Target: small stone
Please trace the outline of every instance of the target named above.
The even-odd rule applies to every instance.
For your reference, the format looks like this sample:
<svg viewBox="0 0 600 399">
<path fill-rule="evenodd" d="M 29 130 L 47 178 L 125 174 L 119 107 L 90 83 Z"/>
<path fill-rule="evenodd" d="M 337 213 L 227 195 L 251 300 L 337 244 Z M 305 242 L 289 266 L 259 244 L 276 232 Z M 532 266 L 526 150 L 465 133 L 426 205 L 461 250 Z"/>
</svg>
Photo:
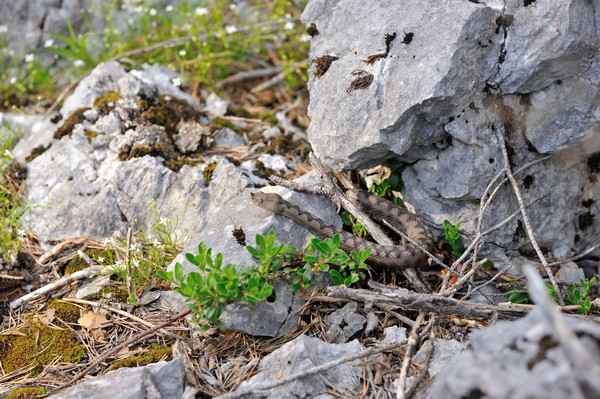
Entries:
<svg viewBox="0 0 600 399">
<path fill-rule="evenodd" d="M 229 106 L 229 101 L 225 100 L 221 98 L 217 95 L 212 93 L 206 98 L 205 111 L 215 116 L 222 116 L 226 114 Z"/>
</svg>

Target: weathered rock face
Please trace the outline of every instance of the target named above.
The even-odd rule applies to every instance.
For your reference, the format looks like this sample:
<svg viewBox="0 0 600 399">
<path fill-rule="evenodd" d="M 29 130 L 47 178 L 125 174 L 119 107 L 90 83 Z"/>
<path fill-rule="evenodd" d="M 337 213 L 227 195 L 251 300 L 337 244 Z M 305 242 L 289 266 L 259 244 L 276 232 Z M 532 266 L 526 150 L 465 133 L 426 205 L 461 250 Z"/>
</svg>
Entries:
<svg viewBox="0 0 600 399">
<path fill-rule="evenodd" d="M 314 67 L 309 84 L 311 98 L 309 112 L 312 120 L 308 133 L 313 149 L 323 160 L 337 168 L 353 169 L 373 165 L 394 158 L 409 163 L 403 173 L 407 200 L 436 227 L 446 219 L 462 223 L 466 234 L 473 234 L 481 197 L 487 185 L 504 167 L 497 136 L 505 138 L 513 171 L 545 155 L 558 154 L 516 175 L 527 202 L 543 198 L 529 209 L 540 245 L 551 255 L 565 256 L 592 244 L 600 231 L 597 178 L 600 143 L 596 127 L 600 121 L 598 30 L 594 19 L 600 3 L 574 0 L 557 3 L 506 1 L 471 2 L 441 1 L 425 5 L 407 1 L 390 1 L 371 4 L 350 0 L 330 1 L 312 0 L 304 11 L 301 19 L 309 27 L 313 22 L 319 33 L 312 39 L 311 58 Z M 492 251 L 497 259 L 518 251 L 525 253 L 528 249 L 520 221 L 515 220 L 490 238 L 498 247 Z M 503 187 L 485 219 L 484 229 L 502 220 L 518 208 L 511 190 Z M 592 137 L 586 143 L 563 153 L 564 148 L 586 137 Z"/>
<path fill-rule="evenodd" d="M 500 322 L 486 329 L 473 332 L 471 347 L 454 357 L 444 370 L 437 375 L 431 393 L 431 398 L 437 399 L 464 398 L 475 394 L 479 397 L 508 398 L 514 399 L 533 398 L 598 397 L 598 392 L 577 371 L 576 362 L 569 356 L 574 354 L 567 349 L 554 337 L 555 331 L 548 324 L 541 311 L 537 308 L 524 318 L 513 322 Z M 592 362 L 597 365 L 600 360 L 598 343 L 600 336 L 600 330 L 595 323 L 581 321 L 574 318 L 563 318 L 562 323 L 575 333 L 581 345 L 585 347 Z"/>
</svg>

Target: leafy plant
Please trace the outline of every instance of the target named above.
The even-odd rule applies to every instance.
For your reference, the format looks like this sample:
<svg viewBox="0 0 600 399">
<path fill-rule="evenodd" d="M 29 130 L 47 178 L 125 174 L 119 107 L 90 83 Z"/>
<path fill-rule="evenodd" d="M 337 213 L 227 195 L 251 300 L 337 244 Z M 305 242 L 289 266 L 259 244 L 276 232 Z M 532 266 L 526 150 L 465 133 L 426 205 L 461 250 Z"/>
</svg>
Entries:
<svg viewBox="0 0 600 399">
<path fill-rule="evenodd" d="M 339 248 L 340 244 L 340 237 L 337 233 L 332 238 L 323 240 L 312 237 L 303 250 L 304 255 L 302 259 L 305 263 L 303 267 L 299 268 L 293 268 L 289 267 L 283 270 L 291 277 L 291 286 L 292 290 L 296 290 L 309 287 L 315 276 L 320 273 L 328 273 L 333 284 L 349 286 L 365 278 L 365 270 L 369 269 L 365 263 L 371 252 L 370 248 L 366 250 L 356 251 L 352 251 L 349 256 L 343 249 Z"/>
<path fill-rule="evenodd" d="M 507 299 L 509 302 L 518 304 L 528 302 L 530 299 L 528 294 L 529 293 L 520 291 L 517 289 L 512 289 L 507 295 Z"/>
<path fill-rule="evenodd" d="M 438 242 L 442 244 L 447 244 L 451 253 L 454 258 L 459 258 L 464 251 L 464 243 L 461 236 L 460 238 L 459 230 L 461 226 L 461 222 L 454 225 L 450 222 L 448 220 L 444 220 L 444 235 L 438 237 Z"/>
<path fill-rule="evenodd" d="M 219 319 L 222 313 L 223 306 L 236 300 L 241 299 L 253 304 L 266 299 L 272 294 L 273 287 L 269 279 L 262 276 L 260 271 L 245 266 L 240 272 L 233 264 L 223 264 L 223 255 L 219 252 L 213 257 L 211 248 L 207 248 L 206 244 L 202 242 L 198 245 L 197 254 L 186 253 L 185 258 L 198 268 L 200 272 L 192 272 L 184 274 L 182 264 L 177 262 L 172 272 L 158 271 L 159 276 L 174 284 L 174 290 L 188 299 L 188 305 L 191 310 L 195 320 L 205 331 L 212 322 L 223 330 L 224 326 Z"/>
<path fill-rule="evenodd" d="M 147 285 L 159 285 L 163 283 L 163 279 L 160 274 L 172 261 L 180 251 L 182 238 L 176 234 L 178 224 L 176 220 L 160 217 L 157 211 L 151 202 L 154 219 L 150 234 L 141 229 L 134 233 L 129 246 L 129 259 L 124 259 L 127 252 L 127 244 L 125 238 L 114 236 L 104 241 L 105 249 L 100 255 L 96 256 L 94 260 L 105 267 L 123 281 L 128 282 L 133 286 L 136 292 Z M 128 301 L 133 307 L 137 302 L 137 296 L 131 292 Z"/>
<path fill-rule="evenodd" d="M 566 292 L 567 298 L 572 305 L 579 305 L 578 313 L 583 314 L 589 314 L 593 310 L 594 306 L 589 296 L 591 289 L 595 286 L 596 282 L 595 277 L 588 280 L 580 279 L 580 283 L 579 287 L 574 285 L 568 287 Z"/>
<path fill-rule="evenodd" d="M 343 211 L 340 215 L 344 224 L 352 227 L 354 234 L 359 237 L 364 238 L 368 236 L 368 233 L 364 225 L 357 220 L 355 218 L 351 213 L 347 211 Z"/>
<path fill-rule="evenodd" d="M 195 320 L 205 330 L 211 323 L 224 328 L 219 319 L 225 305 L 236 300 L 242 300 L 252 304 L 265 300 L 273 293 L 272 281 L 278 276 L 285 262 L 291 263 L 298 255 L 297 249 L 291 246 L 277 243 L 275 234 L 272 229 L 266 236 L 257 234 L 256 239 L 256 247 L 246 246 L 247 250 L 259 260 L 259 269 L 246 266 L 239 269 L 231 264 L 224 264 L 222 253 L 217 253 L 214 257 L 211 250 L 204 242 L 199 243 L 196 254 L 186 253 L 185 257 L 189 262 L 197 267 L 199 271 L 184 274 L 182 265 L 177 262 L 172 272 L 157 270 L 157 275 L 173 284 L 173 289 L 186 298 Z M 313 237 L 303 251 L 303 267 L 285 267 L 282 273 L 290 277 L 293 290 L 308 287 L 311 283 L 315 274 L 328 272 L 334 284 L 348 286 L 364 278 L 367 267 L 365 263 L 370 254 L 370 249 L 362 251 L 354 251 L 349 255 L 339 247 L 340 243 L 340 236 L 335 234 L 334 238 L 323 240 Z"/>
<path fill-rule="evenodd" d="M 259 260 L 259 273 L 264 276 L 278 272 L 286 259 L 290 259 L 299 254 L 295 247 L 283 244 L 276 245 L 276 236 L 274 231 L 270 230 L 266 236 L 258 234 L 256 236 L 256 243 L 257 247 L 247 246 L 246 248 L 250 254 Z"/>
</svg>

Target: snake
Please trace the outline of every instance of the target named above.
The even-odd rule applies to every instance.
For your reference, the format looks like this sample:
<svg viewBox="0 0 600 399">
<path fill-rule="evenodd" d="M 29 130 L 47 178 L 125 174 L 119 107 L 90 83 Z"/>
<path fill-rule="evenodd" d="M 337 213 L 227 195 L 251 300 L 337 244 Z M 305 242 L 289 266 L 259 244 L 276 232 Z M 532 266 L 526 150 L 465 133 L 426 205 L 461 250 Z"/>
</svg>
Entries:
<svg viewBox="0 0 600 399">
<path fill-rule="evenodd" d="M 340 247 L 348 252 L 371 249 L 371 253 L 368 259 L 370 264 L 393 270 L 399 270 L 419 267 L 425 263 L 429 256 L 409 243 L 384 246 L 358 237 L 326 222 L 309 212 L 283 199 L 279 194 L 258 191 L 251 194 L 251 198 L 254 204 L 271 213 L 282 215 L 292 220 L 308 230 L 321 239 L 329 238 L 338 233 L 340 237 Z M 431 252 L 433 245 L 433 239 L 431 231 L 422 219 L 390 201 L 374 194 L 363 190 L 348 190 L 355 199 L 370 213 L 372 218 L 380 222 L 385 221 L 404 233 L 423 248 Z"/>
</svg>

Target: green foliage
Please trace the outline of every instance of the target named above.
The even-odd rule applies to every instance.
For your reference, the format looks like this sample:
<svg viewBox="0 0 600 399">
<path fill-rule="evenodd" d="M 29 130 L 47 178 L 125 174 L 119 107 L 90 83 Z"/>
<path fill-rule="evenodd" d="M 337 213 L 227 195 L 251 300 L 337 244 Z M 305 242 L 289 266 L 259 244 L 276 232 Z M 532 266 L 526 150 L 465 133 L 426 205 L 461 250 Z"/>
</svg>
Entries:
<svg viewBox="0 0 600 399">
<path fill-rule="evenodd" d="M 22 230 L 23 220 L 27 207 L 24 203 L 20 195 L 19 182 L 12 180 L 9 175 L 11 170 L 16 164 L 10 151 L 16 138 L 22 133 L 18 130 L 7 126 L 0 126 L 0 254 L 6 262 L 14 262 L 21 247 L 23 235 L 26 233 Z"/>
<path fill-rule="evenodd" d="M 448 246 L 448 248 L 454 258 L 459 258 L 464 251 L 464 243 L 461 236 L 460 238 L 459 230 L 461 226 L 461 222 L 454 225 L 450 222 L 448 220 L 444 220 L 444 235 L 438 237 L 438 242 Z"/>
<path fill-rule="evenodd" d="M 259 271 L 249 268 L 244 268 L 240 273 L 233 264 L 223 264 L 223 257 L 220 252 L 213 257 L 211 248 L 207 248 L 206 244 L 202 242 L 198 245 L 197 255 L 186 253 L 186 259 L 198 268 L 200 272 L 192 272 L 184 274 L 182 265 L 177 262 L 172 272 L 158 271 L 159 275 L 164 279 L 174 284 L 174 290 L 188 299 L 188 305 L 191 310 L 196 322 L 205 330 L 212 324 L 216 324 L 221 329 L 225 329 L 219 319 L 224 305 L 232 302 L 237 299 L 242 299 L 253 304 L 269 297 L 272 293 L 272 286 L 269 281 L 261 276 Z"/>
<path fill-rule="evenodd" d="M 572 305 L 579 305 L 578 313 L 583 314 L 589 314 L 593 310 L 594 306 L 589 295 L 592 288 L 595 286 L 596 282 L 595 277 L 588 280 L 580 279 L 580 287 L 573 285 L 568 287 L 566 292 L 567 298 Z"/>
<path fill-rule="evenodd" d="M 127 251 L 126 239 L 116 236 L 104 241 L 106 248 L 101 254 L 92 257 L 97 263 L 106 267 L 108 271 L 113 273 L 122 281 L 131 283 L 137 292 L 142 288 L 149 285 L 159 285 L 164 282 L 160 272 L 168 266 L 180 251 L 182 239 L 176 233 L 178 221 L 158 216 L 158 212 L 151 203 L 154 219 L 150 233 L 140 230 L 134 234 L 129 246 L 129 259 L 117 260 L 117 253 L 121 253 L 121 259 Z M 137 303 L 137 296 L 133 293 L 129 294 L 128 303 L 134 307 Z"/>
<path fill-rule="evenodd" d="M 333 284 L 349 286 L 365 278 L 365 271 L 369 267 L 364 263 L 370 255 L 371 250 L 353 251 L 349 254 L 340 248 L 340 237 L 337 233 L 332 238 L 323 240 L 313 237 L 303 250 L 303 261 L 306 262 L 302 268 L 287 268 L 283 271 L 290 276 L 292 290 L 296 290 L 310 286 L 316 274 L 323 273 L 328 273 Z"/>
<path fill-rule="evenodd" d="M 344 224 L 352 227 L 354 234 L 359 237 L 364 238 L 368 236 L 368 233 L 366 229 L 363 224 L 356 220 L 354 216 L 348 211 L 343 211 L 340 215 Z"/>
<path fill-rule="evenodd" d="M 177 262 L 172 272 L 156 271 L 161 278 L 172 283 L 174 290 L 186 298 L 195 320 L 203 330 L 213 323 L 223 329 L 223 324 L 219 321 L 224 305 L 240 300 L 255 304 L 268 298 L 273 292 L 272 281 L 282 272 L 291 279 L 291 289 L 296 290 L 308 287 L 312 282 L 315 274 L 328 272 L 334 284 L 349 286 L 365 277 L 366 261 L 370 254 L 370 250 L 354 251 L 349 255 L 339 247 L 341 238 L 337 235 L 330 239 L 322 240 L 313 237 L 303 250 L 302 261 L 303 267 L 286 267 L 280 270 L 286 263 L 291 264 L 299 255 L 298 250 L 291 246 L 277 243 L 273 229 L 266 235 L 256 234 L 256 247 L 246 246 L 247 250 L 259 261 L 258 269 L 245 266 L 238 269 L 232 264 L 224 264 L 222 253 L 213 256 L 212 249 L 202 242 L 198 244 L 197 254 L 186 253 L 186 259 L 198 268 L 198 272 L 184 273 L 182 265 Z"/>
<path fill-rule="evenodd" d="M 507 295 L 507 300 L 512 303 L 516 303 L 518 304 L 522 303 L 529 302 L 530 299 L 528 293 L 519 291 L 517 289 L 516 289 L 511 290 Z"/>
<path fill-rule="evenodd" d="M 266 236 L 258 234 L 256 237 L 256 243 L 257 247 L 247 246 L 247 249 L 250 254 L 259 260 L 259 271 L 261 275 L 267 275 L 279 271 L 286 259 L 290 259 L 298 255 L 297 249 L 292 246 L 281 244 L 277 245 L 275 232 L 271 229 Z"/>
<path fill-rule="evenodd" d="M 51 35 L 63 42 L 67 47 L 63 47 L 53 46 L 47 50 L 54 53 L 64 58 L 72 61 L 76 67 L 81 67 L 85 66 L 89 67 L 93 67 L 100 61 L 92 53 L 90 50 L 90 45 L 88 41 L 89 32 L 78 35 L 74 32 L 71 22 L 67 20 L 67 25 L 69 33 L 69 36 L 62 35 L 57 33 L 51 33 Z"/>
<path fill-rule="evenodd" d="M 570 304 L 579 306 L 577 312 L 581 314 L 589 314 L 594 308 L 594 306 L 589 295 L 596 282 L 595 277 L 588 280 L 580 279 L 580 285 L 578 286 L 572 285 L 567 288 L 566 292 L 567 298 Z M 545 285 L 549 294 L 556 302 L 558 300 L 558 296 L 552 284 L 549 283 Z"/>
</svg>

